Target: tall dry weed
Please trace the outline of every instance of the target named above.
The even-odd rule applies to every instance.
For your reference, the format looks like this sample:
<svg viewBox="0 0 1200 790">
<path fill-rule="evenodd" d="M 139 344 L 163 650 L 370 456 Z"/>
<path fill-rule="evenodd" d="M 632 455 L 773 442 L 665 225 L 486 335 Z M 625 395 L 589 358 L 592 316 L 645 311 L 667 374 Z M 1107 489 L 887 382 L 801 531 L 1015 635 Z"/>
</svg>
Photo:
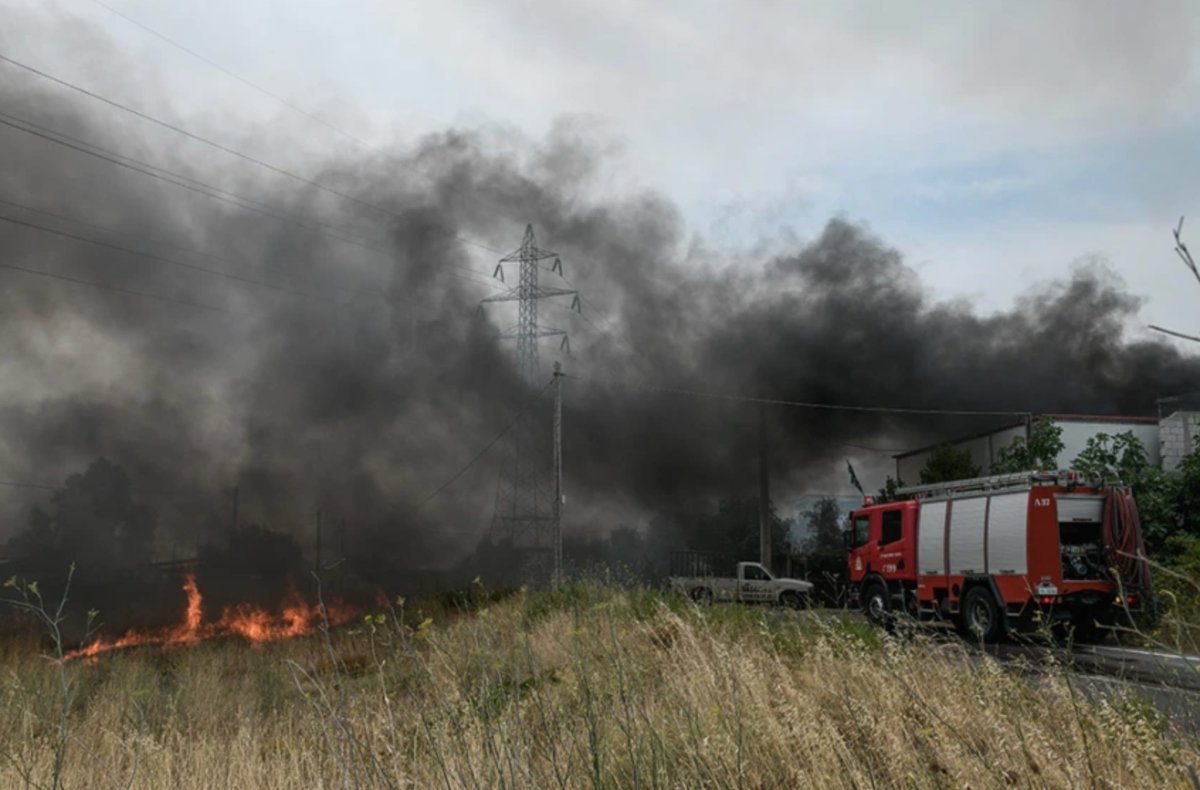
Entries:
<svg viewBox="0 0 1200 790">
<path fill-rule="evenodd" d="M 79 685 L 63 782 L 66 787 L 109 787 L 117 776 L 143 787 L 560 787 L 1186 787 L 1188 765 L 1200 763 L 1200 746 L 1133 693 L 1083 694 L 1064 666 L 1021 673 L 960 647 L 917 637 L 883 638 L 838 615 L 796 614 L 728 606 L 701 607 L 645 592 L 592 585 L 548 593 L 521 592 L 459 610 L 398 606 L 333 635 L 252 649 L 238 643 L 203 644 L 192 650 L 120 654 L 69 667 Z M 48 667 L 5 650 L 5 715 L 0 721 L 0 738 L 36 768 L 55 759 L 47 733 L 28 709 L 30 692 L 46 686 Z M 20 786 L 22 777 L 11 762 L 0 763 L 0 786 Z"/>
</svg>

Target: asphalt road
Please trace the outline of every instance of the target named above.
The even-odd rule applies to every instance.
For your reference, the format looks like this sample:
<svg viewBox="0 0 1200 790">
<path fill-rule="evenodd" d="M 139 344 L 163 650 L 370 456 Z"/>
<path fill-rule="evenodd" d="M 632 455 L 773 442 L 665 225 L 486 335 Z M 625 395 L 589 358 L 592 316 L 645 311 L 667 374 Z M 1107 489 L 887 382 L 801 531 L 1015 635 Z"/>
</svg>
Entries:
<svg viewBox="0 0 1200 790">
<path fill-rule="evenodd" d="M 1003 659 L 1021 657 L 1029 659 L 1050 656 L 1082 673 L 1103 675 L 1120 680 L 1163 685 L 1200 693 L 1200 656 L 1158 650 L 1104 645 L 1078 645 L 1069 650 L 1061 647 L 1030 646 L 1017 643 L 1004 643 L 987 647 L 987 651 Z"/>
<path fill-rule="evenodd" d="M 952 629 L 939 624 L 922 624 L 921 630 L 944 641 L 946 647 L 959 646 L 976 655 L 986 654 L 1035 677 L 1051 669 L 1068 668 L 1073 685 L 1088 698 L 1102 698 L 1132 692 L 1144 698 L 1186 732 L 1200 737 L 1200 656 L 1168 651 L 1109 645 L 1075 645 L 1070 648 L 1039 642 L 1008 641 L 990 645 L 972 643 L 955 635 Z M 813 616 L 816 612 L 794 612 L 777 608 L 776 617 L 799 618 Z M 850 613 L 839 611 L 839 617 Z"/>
<path fill-rule="evenodd" d="M 1069 667 L 1072 684 L 1085 696 L 1092 698 L 1104 698 L 1131 692 L 1146 700 L 1182 730 L 1194 736 L 1200 736 L 1200 656 L 1157 650 L 1101 645 L 1076 646 L 1069 650 L 1059 647 L 1004 643 L 985 647 L 984 651 L 1008 663 L 1035 674 L 1042 668 L 1051 664 Z"/>
</svg>

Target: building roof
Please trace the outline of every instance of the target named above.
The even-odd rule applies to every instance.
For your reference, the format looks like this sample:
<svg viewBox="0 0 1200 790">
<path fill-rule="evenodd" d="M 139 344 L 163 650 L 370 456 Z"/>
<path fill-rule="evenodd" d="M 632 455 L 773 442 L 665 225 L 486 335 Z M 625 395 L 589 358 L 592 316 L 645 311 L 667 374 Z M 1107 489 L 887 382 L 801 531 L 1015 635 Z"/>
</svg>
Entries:
<svg viewBox="0 0 1200 790">
<path fill-rule="evenodd" d="M 1118 424 L 1140 424 L 1156 425 L 1160 421 L 1154 417 L 1115 415 L 1100 415 L 1042 413 L 1032 415 L 1033 419 L 1047 418 L 1057 422 L 1100 422 Z M 953 445 L 978 439 L 1024 425 L 1025 421 L 1020 421 L 1007 423 L 985 430 L 948 439 L 893 455 L 893 459 L 902 459 L 928 452 L 947 445 Z"/>
<path fill-rule="evenodd" d="M 1034 418 L 1047 418 L 1062 422 L 1100 422 L 1157 425 L 1159 421 L 1157 417 L 1149 416 L 1105 415 L 1065 414 L 1046 413 L 1034 415 Z"/>
</svg>

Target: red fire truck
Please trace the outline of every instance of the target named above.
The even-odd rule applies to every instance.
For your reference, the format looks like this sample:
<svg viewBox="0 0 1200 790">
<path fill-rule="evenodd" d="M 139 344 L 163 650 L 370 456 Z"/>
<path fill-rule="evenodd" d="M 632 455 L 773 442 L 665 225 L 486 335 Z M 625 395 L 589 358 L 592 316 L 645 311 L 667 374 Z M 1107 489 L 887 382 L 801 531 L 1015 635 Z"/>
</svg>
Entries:
<svg viewBox="0 0 1200 790">
<path fill-rule="evenodd" d="M 1096 627 L 1114 623 L 1118 614 L 1138 612 L 1151 601 L 1151 582 L 1136 508 L 1129 488 L 1085 482 L 1077 472 L 1061 471 L 1001 475 L 898 489 L 899 501 L 866 505 L 852 513 L 847 534 L 849 578 L 870 621 L 889 626 L 898 615 L 954 621 L 964 632 L 989 641 L 1000 639 L 1010 630 L 1032 628 L 1036 623 L 1071 624 L 1080 639 L 1094 635 Z"/>
</svg>

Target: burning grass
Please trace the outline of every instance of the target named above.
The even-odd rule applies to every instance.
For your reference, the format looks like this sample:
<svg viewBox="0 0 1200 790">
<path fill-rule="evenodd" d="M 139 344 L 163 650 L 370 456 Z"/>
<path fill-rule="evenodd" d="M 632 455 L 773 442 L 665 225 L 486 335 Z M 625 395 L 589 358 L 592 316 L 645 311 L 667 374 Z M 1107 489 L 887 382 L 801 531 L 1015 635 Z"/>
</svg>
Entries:
<svg viewBox="0 0 1200 790">
<path fill-rule="evenodd" d="M 1062 670 L 1034 680 L 952 646 L 880 638 L 853 619 L 721 606 L 704 609 L 647 592 L 581 584 L 556 591 L 474 599 L 468 611 L 410 604 L 360 619 L 352 626 L 250 650 L 235 640 L 200 643 L 183 650 L 136 649 L 65 664 L 76 690 L 69 712 L 70 741 L 62 776 L 68 786 L 223 787 L 618 787 L 1119 786 L 1186 786 L 1188 765 L 1200 764 L 1200 746 L 1135 698 L 1083 699 Z M 0 786 L 17 786 L 30 777 L 49 785 L 53 756 L 46 736 L 56 719 L 54 671 L 32 657 L 36 645 L 16 640 L 3 648 L 5 711 L 0 721 Z"/>
<path fill-rule="evenodd" d="M 230 636 L 237 636 L 254 645 L 312 634 L 320 624 L 342 625 L 354 617 L 354 608 L 339 602 L 329 605 L 307 603 L 292 586 L 278 613 L 251 604 L 240 604 L 223 608 L 218 619 L 206 622 L 203 598 L 193 575 L 189 575 L 182 584 L 187 601 L 182 620 L 177 625 L 164 629 L 142 630 L 133 629 L 116 639 L 98 638 L 67 654 L 66 659 L 93 658 L 105 652 L 149 645 L 171 648 L 193 645 L 204 640 Z"/>
</svg>

